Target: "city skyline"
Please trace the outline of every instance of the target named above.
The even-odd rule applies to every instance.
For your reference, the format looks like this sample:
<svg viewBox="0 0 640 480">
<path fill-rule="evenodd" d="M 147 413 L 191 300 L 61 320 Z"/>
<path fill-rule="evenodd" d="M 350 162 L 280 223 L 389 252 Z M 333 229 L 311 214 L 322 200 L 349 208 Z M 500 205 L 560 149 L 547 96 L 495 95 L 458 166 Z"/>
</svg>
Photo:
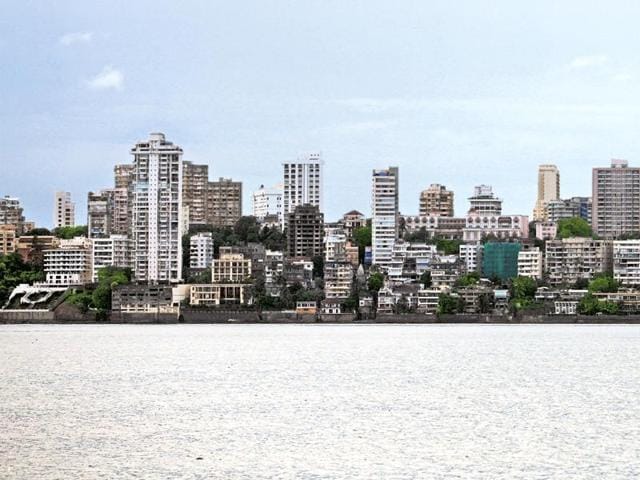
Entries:
<svg viewBox="0 0 640 480">
<path fill-rule="evenodd" d="M 456 211 L 464 210 L 465 200 L 476 184 L 491 184 L 509 211 L 529 214 L 536 195 L 535 177 L 538 164 L 557 164 L 563 175 L 563 196 L 588 195 L 592 167 L 607 165 L 611 158 L 627 158 L 632 166 L 640 157 L 640 143 L 634 130 L 637 113 L 631 106 L 640 95 L 635 79 L 640 71 L 632 43 L 622 40 L 634 34 L 638 7 L 616 3 L 601 7 L 566 1 L 561 6 L 544 1 L 523 10 L 507 2 L 494 2 L 489 8 L 469 1 L 454 10 L 443 2 L 397 6 L 371 2 L 365 7 L 338 3 L 254 5 L 250 12 L 241 5 L 184 3 L 179 7 L 168 4 L 86 5 L 70 2 L 33 8 L 16 2 L 3 12 L 7 27 L 0 37 L 0 57 L 5 65 L 19 66 L 0 79 L 3 101 L 1 158 L 6 166 L 0 179 L 0 191 L 21 198 L 26 210 L 40 225 L 50 223 L 50 200 L 55 190 L 70 191 L 78 205 L 77 218 L 85 218 L 84 195 L 108 183 L 113 165 L 129 161 L 128 148 L 154 131 L 163 131 L 185 148 L 185 160 L 210 166 L 211 178 L 229 177 L 243 181 L 245 207 L 260 184 L 278 184 L 280 165 L 307 151 L 321 151 L 325 160 L 325 213 L 331 220 L 352 208 L 369 212 L 369 170 L 395 164 L 402 170 L 400 210 L 407 214 L 417 213 L 419 192 L 434 182 L 456 191 Z M 129 19 L 141 16 L 150 22 L 131 32 Z M 24 34 L 34 22 L 42 26 L 37 34 Z M 581 22 L 566 23 L 578 14 Z M 171 28 L 171 38 L 161 33 Z"/>
</svg>

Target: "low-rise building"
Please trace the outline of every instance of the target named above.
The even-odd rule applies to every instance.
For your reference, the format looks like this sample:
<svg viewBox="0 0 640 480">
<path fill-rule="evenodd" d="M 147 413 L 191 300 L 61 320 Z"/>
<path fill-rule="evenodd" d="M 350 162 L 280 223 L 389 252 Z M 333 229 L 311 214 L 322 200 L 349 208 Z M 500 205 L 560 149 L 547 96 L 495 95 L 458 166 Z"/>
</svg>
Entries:
<svg viewBox="0 0 640 480">
<path fill-rule="evenodd" d="M 159 285 L 131 284 L 115 286 L 112 290 L 112 309 L 114 312 L 127 313 L 176 313 L 179 307 L 173 303 L 173 294 L 171 286 Z"/>
<path fill-rule="evenodd" d="M 219 258 L 212 261 L 212 283 L 247 283 L 251 281 L 252 265 L 251 259 L 247 259 L 243 253 L 232 253 L 232 247 L 220 247 Z"/>
<path fill-rule="evenodd" d="M 635 287 L 640 286 L 640 240 L 622 240 L 613 242 L 613 276 L 616 281 L 625 286 L 630 287 Z"/>
<path fill-rule="evenodd" d="M 538 280 L 542 279 L 543 273 L 543 252 L 537 247 L 522 250 L 518 253 L 517 266 L 517 276 L 528 277 Z"/>
<path fill-rule="evenodd" d="M 133 242 L 125 235 L 112 235 L 105 238 L 94 238 L 91 240 L 92 246 L 92 281 L 97 282 L 99 270 L 106 267 L 133 268 L 133 260 L 132 256 L 133 248 Z"/>
<path fill-rule="evenodd" d="M 238 305 L 251 304 L 253 300 L 249 294 L 250 284 L 244 283 L 232 283 L 197 284 L 191 285 L 190 296 L 190 305 L 195 306 L 201 306 L 216 307 L 222 305 Z"/>
<path fill-rule="evenodd" d="M 211 267 L 214 254 L 214 246 L 211 232 L 203 232 L 190 236 L 190 256 L 189 267 L 192 269 L 206 269 Z"/>
<path fill-rule="evenodd" d="M 611 272 L 612 268 L 613 255 L 612 242 L 607 240 L 594 240 L 590 238 L 576 238 L 548 241 L 546 245 L 545 260 L 545 268 L 549 284 L 555 286 L 565 285 L 570 286 L 580 279 L 590 280 L 597 274 Z"/>
<path fill-rule="evenodd" d="M 296 313 L 299 315 L 313 315 L 317 314 L 318 310 L 317 303 L 316 301 L 296 301 Z"/>
<path fill-rule="evenodd" d="M 543 241 L 550 240 L 554 240 L 557 235 L 557 222 L 552 222 L 547 221 L 545 222 L 538 222 L 535 224 L 536 238 Z"/>
<path fill-rule="evenodd" d="M 63 286 L 82 285 L 92 282 L 92 245 L 91 240 L 83 237 L 77 237 L 70 240 L 61 240 L 58 248 L 46 250 L 44 252 L 44 270 L 46 277 L 46 284 L 52 286 Z"/>
<path fill-rule="evenodd" d="M 353 282 L 353 268 L 351 264 L 344 262 L 330 262 L 325 264 L 324 269 L 324 287 L 326 298 L 331 299 L 339 298 L 340 299 L 344 299 L 350 296 Z"/>
<path fill-rule="evenodd" d="M 436 288 L 421 288 L 418 292 L 417 305 L 417 309 L 418 313 L 422 313 L 427 314 L 434 315 L 437 313 L 440 296 L 443 292 L 443 290 Z"/>
<path fill-rule="evenodd" d="M 296 284 L 301 284 L 305 289 L 313 288 L 313 261 L 307 257 L 300 257 L 298 258 L 286 258 L 284 265 L 284 269 L 283 273 L 286 286 L 290 287 Z"/>
<path fill-rule="evenodd" d="M 401 218 L 405 233 L 414 234 L 420 232 L 424 232 L 425 240 L 436 238 L 455 240 L 461 240 L 463 237 L 463 232 L 467 222 L 465 218 L 459 218 L 434 215 L 408 215 Z"/>
<path fill-rule="evenodd" d="M 463 240 L 466 242 L 479 242 L 488 237 L 493 237 L 506 240 L 511 239 L 521 239 L 528 238 L 529 234 L 529 225 L 528 216 L 522 215 L 483 215 L 475 213 L 470 213 L 466 219 L 466 225 L 463 232 Z"/>
<path fill-rule="evenodd" d="M 479 285 L 473 285 L 468 287 L 458 288 L 456 291 L 463 302 L 464 308 L 462 313 L 473 314 L 490 313 L 493 308 L 493 299 L 494 297 L 493 290 L 487 286 Z"/>
<path fill-rule="evenodd" d="M 352 211 L 345 213 L 342 218 L 342 222 L 347 238 L 352 239 L 354 231 L 359 228 L 365 227 L 367 222 L 365 216 L 360 212 L 356 210 L 352 210 Z"/>
<path fill-rule="evenodd" d="M 461 244 L 459 248 L 459 256 L 465 267 L 465 273 L 479 272 L 482 261 L 482 257 L 483 245 L 479 243 L 472 243 L 470 244 Z"/>
</svg>

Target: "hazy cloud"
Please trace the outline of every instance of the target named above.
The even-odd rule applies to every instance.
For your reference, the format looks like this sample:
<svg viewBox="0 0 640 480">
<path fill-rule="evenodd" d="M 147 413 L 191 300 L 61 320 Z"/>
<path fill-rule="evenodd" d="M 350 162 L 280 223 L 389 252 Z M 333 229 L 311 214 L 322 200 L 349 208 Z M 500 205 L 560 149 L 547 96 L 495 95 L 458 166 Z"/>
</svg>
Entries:
<svg viewBox="0 0 640 480">
<path fill-rule="evenodd" d="M 106 66 L 101 72 L 90 80 L 87 85 L 91 88 L 100 90 L 105 89 L 114 89 L 118 90 L 122 89 L 124 80 L 124 74 L 111 66 Z"/>
<path fill-rule="evenodd" d="M 568 66 L 572 69 L 578 69 L 598 67 L 604 66 L 609 60 L 606 55 L 592 55 L 590 56 L 580 56 L 575 58 L 570 62 Z"/>
<path fill-rule="evenodd" d="M 59 43 L 64 46 L 69 46 L 75 44 L 87 44 L 91 42 L 93 38 L 93 32 L 74 32 L 72 33 L 68 33 L 60 37 Z"/>
</svg>

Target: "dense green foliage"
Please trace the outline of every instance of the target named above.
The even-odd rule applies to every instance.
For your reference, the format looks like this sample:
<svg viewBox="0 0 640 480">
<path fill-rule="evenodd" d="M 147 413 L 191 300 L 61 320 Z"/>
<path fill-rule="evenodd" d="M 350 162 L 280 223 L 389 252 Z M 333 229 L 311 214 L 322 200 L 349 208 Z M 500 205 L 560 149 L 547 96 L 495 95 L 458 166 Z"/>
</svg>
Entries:
<svg viewBox="0 0 640 480">
<path fill-rule="evenodd" d="M 480 275 L 476 272 L 470 272 L 463 275 L 457 279 L 455 283 L 456 287 L 466 287 L 474 285 L 478 283 L 480 279 Z"/>
<path fill-rule="evenodd" d="M 530 277 L 518 276 L 511 281 L 510 290 L 512 301 L 511 300 L 512 305 L 517 311 L 528 307 L 533 304 L 537 287 L 536 281 Z"/>
<path fill-rule="evenodd" d="M 84 226 L 78 225 L 80 226 L 59 227 L 53 230 L 53 234 L 59 238 L 64 239 L 71 239 L 75 237 L 83 236 L 87 237 L 88 230 L 86 225 Z"/>
<path fill-rule="evenodd" d="M 437 311 L 438 314 L 453 314 L 462 312 L 464 308 L 464 300 L 460 297 L 451 295 L 451 294 L 444 293 L 440 295 L 438 302 Z"/>
<path fill-rule="evenodd" d="M 605 274 L 600 274 L 602 275 L 597 275 L 594 279 L 590 281 L 588 285 L 588 289 L 590 293 L 601 292 L 610 293 L 618 291 L 619 285 L 612 277 Z"/>
<path fill-rule="evenodd" d="M 377 292 L 381 289 L 384 284 L 384 277 L 382 273 L 378 272 L 374 272 L 369 276 L 368 283 L 368 289 L 373 292 Z"/>
<path fill-rule="evenodd" d="M 584 218 L 577 217 L 558 220 L 558 227 L 557 238 L 562 239 L 574 237 L 592 237 L 592 230 L 589 224 Z"/>
<path fill-rule="evenodd" d="M 431 287 L 432 285 L 432 281 L 431 272 L 427 270 L 427 271 L 423 272 L 420 277 L 420 282 L 422 286 L 426 289 Z"/>
<path fill-rule="evenodd" d="M 34 282 L 43 281 L 45 277 L 41 268 L 24 262 L 19 254 L 13 253 L 6 255 L 0 255 L 0 308 L 7 301 L 13 289 L 20 284 L 31 284 Z"/>
<path fill-rule="evenodd" d="M 83 312 L 93 309 L 103 312 L 111 310 L 111 298 L 112 290 L 115 286 L 127 284 L 131 281 L 131 270 L 114 267 L 104 267 L 98 271 L 98 280 L 97 284 L 93 290 L 88 290 L 76 291 L 72 293 L 66 298 L 66 302 L 76 306 Z"/>
<path fill-rule="evenodd" d="M 617 303 L 609 301 L 600 301 L 590 293 L 581 299 L 578 305 L 578 313 L 585 315 L 594 315 L 599 313 L 613 315 L 620 313 L 620 307 Z"/>
</svg>

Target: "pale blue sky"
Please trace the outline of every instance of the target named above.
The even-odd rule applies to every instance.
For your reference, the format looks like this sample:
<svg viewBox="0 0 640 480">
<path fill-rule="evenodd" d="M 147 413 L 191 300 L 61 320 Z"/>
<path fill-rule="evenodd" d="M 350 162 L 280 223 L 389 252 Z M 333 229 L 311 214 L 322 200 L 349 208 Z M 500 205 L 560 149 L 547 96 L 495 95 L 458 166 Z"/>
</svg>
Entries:
<svg viewBox="0 0 640 480">
<path fill-rule="evenodd" d="M 396 165 L 400 167 L 402 213 L 417 213 L 419 191 L 432 183 L 443 183 L 456 192 L 456 213 L 463 214 L 474 184 L 489 183 L 504 200 L 506 213 L 530 214 L 535 198 L 537 164 L 556 163 L 561 171 L 563 196 L 590 194 L 590 167 L 606 165 L 613 156 L 640 165 L 640 38 L 638 2 L 398 1 L 259 1 L 247 2 L 77 1 L 3 1 L 0 19 L 0 161 L 0 193 L 22 197 L 27 216 L 49 227 L 54 190 L 70 190 L 78 206 L 78 220 L 84 224 L 87 191 L 111 185 L 113 164 L 130 161 L 129 148 L 152 131 L 162 131 L 185 150 L 184 159 L 209 164 L 212 179 L 223 175 L 244 181 L 246 214 L 250 211 L 250 192 L 261 185 L 280 182 L 281 163 L 307 151 L 321 150 L 325 160 L 325 210 L 330 220 L 353 208 L 370 213 L 370 169 Z"/>
</svg>

